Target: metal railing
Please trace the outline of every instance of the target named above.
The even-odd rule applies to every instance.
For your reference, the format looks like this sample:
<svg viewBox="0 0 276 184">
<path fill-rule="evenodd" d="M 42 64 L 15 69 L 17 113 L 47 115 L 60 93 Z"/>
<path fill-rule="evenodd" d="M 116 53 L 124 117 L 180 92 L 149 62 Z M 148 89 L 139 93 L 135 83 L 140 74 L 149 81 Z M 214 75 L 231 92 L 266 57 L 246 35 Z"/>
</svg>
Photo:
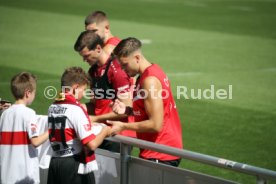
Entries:
<svg viewBox="0 0 276 184">
<path fill-rule="evenodd" d="M 108 140 L 121 143 L 121 151 L 120 155 L 121 165 L 121 184 L 128 184 L 128 163 L 131 156 L 129 153 L 129 146 L 133 146 L 145 149 L 148 149 L 172 155 L 178 156 L 185 159 L 191 160 L 202 163 L 218 167 L 231 170 L 249 175 L 256 176 L 256 184 L 266 184 L 268 180 L 276 180 L 276 172 L 274 171 L 254 166 L 225 159 L 211 156 L 198 153 L 186 150 L 179 149 L 146 141 L 138 139 L 117 135 L 111 138 L 107 138 Z"/>
</svg>

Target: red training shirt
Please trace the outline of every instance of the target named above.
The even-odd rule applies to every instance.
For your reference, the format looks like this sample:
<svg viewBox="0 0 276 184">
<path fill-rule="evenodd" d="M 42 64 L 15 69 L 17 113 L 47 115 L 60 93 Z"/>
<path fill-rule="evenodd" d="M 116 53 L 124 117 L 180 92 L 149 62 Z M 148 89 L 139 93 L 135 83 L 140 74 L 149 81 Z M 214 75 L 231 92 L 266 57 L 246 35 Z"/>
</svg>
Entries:
<svg viewBox="0 0 276 184">
<path fill-rule="evenodd" d="M 164 112 L 163 123 L 161 131 L 157 133 L 144 133 L 146 132 L 141 133 L 137 132 L 137 138 L 148 141 L 169 146 L 182 149 L 183 148 L 182 139 L 182 131 L 180 119 L 178 114 L 173 96 L 170 87 L 170 83 L 167 76 L 159 66 L 155 64 L 153 64 L 146 69 L 140 77 L 137 82 L 136 91 L 135 89 L 134 95 L 133 110 L 135 121 L 136 122 L 144 121 L 149 119 L 145 109 L 144 100 L 141 94 L 142 94 L 140 90 L 143 82 L 146 78 L 152 76 L 157 78 L 160 82 L 162 86 L 162 95 Z M 175 160 L 180 158 L 178 157 L 150 150 L 144 149 L 140 149 L 140 157 L 148 159 L 152 158 L 165 161 L 168 160 Z"/>
</svg>

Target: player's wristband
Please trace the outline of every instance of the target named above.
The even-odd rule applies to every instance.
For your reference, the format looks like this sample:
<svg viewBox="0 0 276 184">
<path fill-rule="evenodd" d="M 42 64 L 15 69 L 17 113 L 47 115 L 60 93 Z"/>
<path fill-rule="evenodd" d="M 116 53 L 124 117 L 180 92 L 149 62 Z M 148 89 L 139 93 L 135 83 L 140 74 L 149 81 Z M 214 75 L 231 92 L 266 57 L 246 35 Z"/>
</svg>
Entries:
<svg viewBox="0 0 276 184">
<path fill-rule="evenodd" d="M 129 115 L 127 116 L 132 115 L 133 115 L 133 108 L 129 106 L 126 106 L 126 108 L 124 114 Z"/>
</svg>

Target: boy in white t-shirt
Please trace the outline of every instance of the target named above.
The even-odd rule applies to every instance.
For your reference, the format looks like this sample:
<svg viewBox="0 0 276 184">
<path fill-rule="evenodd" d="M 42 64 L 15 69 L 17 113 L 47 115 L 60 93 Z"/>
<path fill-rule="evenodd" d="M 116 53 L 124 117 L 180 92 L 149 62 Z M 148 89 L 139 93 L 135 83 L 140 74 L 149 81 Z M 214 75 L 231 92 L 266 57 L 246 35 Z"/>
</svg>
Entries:
<svg viewBox="0 0 276 184">
<path fill-rule="evenodd" d="M 0 121 L 0 184 L 28 183 L 39 183 L 39 173 L 38 152 L 36 148 L 48 139 L 48 131 L 39 136 L 38 134 L 36 122 L 36 112 L 26 106 L 29 105 L 33 102 L 36 92 L 36 77 L 30 73 L 26 72 L 22 72 L 14 76 L 11 81 L 11 91 L 16 100 L 14 104 L 2 113 Z"/>
</svg>

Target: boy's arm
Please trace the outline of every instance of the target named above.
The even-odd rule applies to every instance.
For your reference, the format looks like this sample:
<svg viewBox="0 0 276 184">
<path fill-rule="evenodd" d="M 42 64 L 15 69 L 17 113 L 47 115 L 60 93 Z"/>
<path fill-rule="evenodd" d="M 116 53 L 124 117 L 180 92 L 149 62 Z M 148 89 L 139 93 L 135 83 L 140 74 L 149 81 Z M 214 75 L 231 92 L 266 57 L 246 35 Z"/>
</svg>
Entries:
<svg viewBox="0 0 276 184">
<path fill-rule="evenodd" d="M 94 151 L 94 149 L 95 151 L 98 147 L 103 141 L 105 137 L 110 136 L 111 130 L 111 128 L 107 126 L 104 126 L 101 132 L 97 135 L 96 135 L 95 139 L 92 140 L 86 144 L 87 147 Z"/>
<path fill-rule="evenodd" d="M 36 136 L 30 139 L 31 143 L 34 147 L 37 147 L 44 143 L 48 138 L 49 137 L 48 130 L 46 131 L 42 134 L 40 136 Z"/>
</svg>

